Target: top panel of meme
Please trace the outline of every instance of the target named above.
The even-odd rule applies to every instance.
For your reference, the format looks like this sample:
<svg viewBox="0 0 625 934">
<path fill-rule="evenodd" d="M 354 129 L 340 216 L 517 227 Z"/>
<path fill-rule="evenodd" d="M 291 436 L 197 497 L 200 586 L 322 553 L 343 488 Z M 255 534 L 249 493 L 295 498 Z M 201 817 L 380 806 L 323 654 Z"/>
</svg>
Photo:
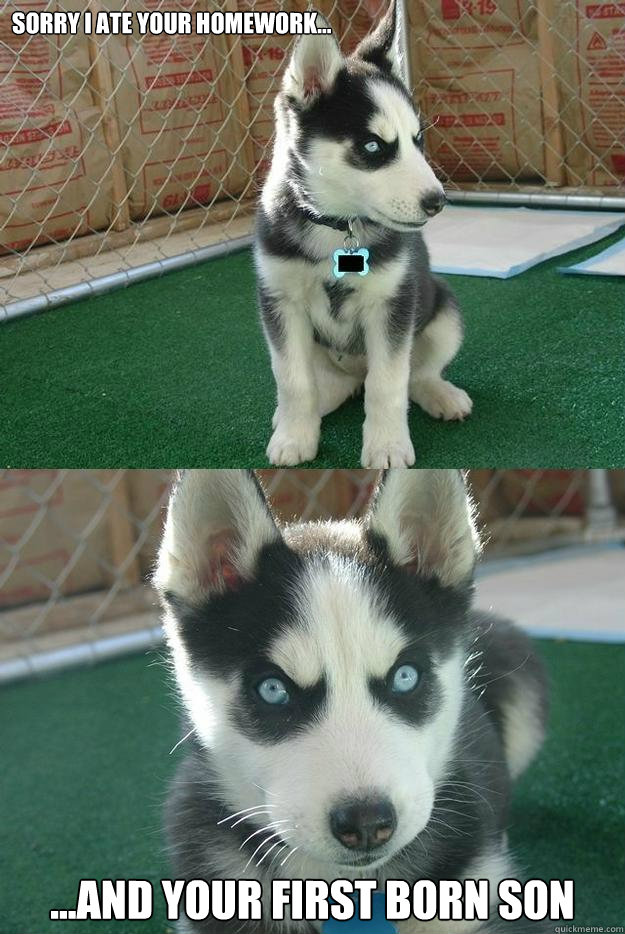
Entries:
<svg viewBox="0 0 625 934">
<path fill-rule="evenodd" d="M 5 467 L 397 467 L 620 467 L 625 463 L 624 298 L 625 250 L 624 4 L 551 0 L 323 0 L 312 10 L 304 1 L 202 0 L 5 0 L 0 9 L 0 223 L 1 465 Z"/>
<path fill-rule="evenodd" d="M 0 934 L 625 934 L 623 879 L 625 853 L 625 0 L 0 0 Z"/>
</svg>

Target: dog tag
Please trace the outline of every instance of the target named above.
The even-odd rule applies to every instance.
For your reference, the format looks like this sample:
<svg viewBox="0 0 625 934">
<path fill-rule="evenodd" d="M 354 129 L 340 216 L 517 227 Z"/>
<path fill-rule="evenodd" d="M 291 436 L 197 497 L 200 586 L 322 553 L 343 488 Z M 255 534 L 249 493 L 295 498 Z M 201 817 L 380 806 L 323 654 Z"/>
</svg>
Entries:
<svg viewBox="0 0 625 934">
<path fill-rule="evenodd" d="M 369 271 L 369 251 L 365 248 L 357 249 L 338 249 L 333 253 L 334 263 L 333 274 L 338 279 L 349 273 L 355 273 L 361 276 L 367 275 Z"/>
<path fill-rule="evenodd" d="M 324 922 L 322 926 L 322 934 L 397 934 L 397 928 L 385 918 L 385 896 L 383 892 L 374 892 L 372 896 L 372 916 L 370 920 L 362 920 L 357 917 L 358 907 L 357 893 L 353 896 L 356 906 L 356 913 L 350 920 L 342 921 L 332 918 Z"/>
</svg>

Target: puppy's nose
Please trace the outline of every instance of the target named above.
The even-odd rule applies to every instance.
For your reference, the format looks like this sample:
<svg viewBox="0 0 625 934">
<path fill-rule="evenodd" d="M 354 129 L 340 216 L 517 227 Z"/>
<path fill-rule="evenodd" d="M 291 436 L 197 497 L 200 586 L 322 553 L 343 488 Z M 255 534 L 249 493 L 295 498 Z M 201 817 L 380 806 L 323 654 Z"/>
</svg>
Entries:
<svg viewBox="0 0 625 934">
<path fill-rule="evenodd" d="M 386 799 L 369 799 L 346 802 L 333 809 L 330 814 L 330 824 L 333 835 L 344 846 L 349 849 L 376 849 L 390 840 L 396 827 L 396 814 L 393 805 Z"/>
<path fill-rule="evenodd" d="M 421 200 L 421 206 L 424 212 L 429 216 L 433 216 L 440 212 L 448 200 L 443 192 L 435 191 L 430 191 L 423 196 Z"/>
</svg>

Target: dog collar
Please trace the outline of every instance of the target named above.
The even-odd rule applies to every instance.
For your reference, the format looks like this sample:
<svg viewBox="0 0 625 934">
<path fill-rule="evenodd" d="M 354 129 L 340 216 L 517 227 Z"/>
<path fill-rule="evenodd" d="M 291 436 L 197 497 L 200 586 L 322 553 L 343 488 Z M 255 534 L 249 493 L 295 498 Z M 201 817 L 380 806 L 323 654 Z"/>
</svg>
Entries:
<svg viewBox="0 0 625 934">
<path fill-rule="evenodd" d="M 340 279 L 348 273 L 355 273 L 362 277 L 369 273 L 369 249 L 361 248 L 358 239 L 353 230 L 353 225 L 356 220 L 367 221 L 367 218 L 352 216 L 342 218 L 317 215 L 302 206 L 300 210 L 305 219 L 315 224 L 328 227 L 346 234 L 343 249 L 338 249 L 333 252 L 332 257 L 333 264 L 332 269 L 335 278 Z"/>
<path fill-rule="evenodd" d="M 375 224 L 375 222 L 366 217 L 357 216 L 343 217 L 336 217 L 316 214 L 305 208 L 300 208 L 301 213 L 305 219 L 314 224 L 327 227 L 342 232 L 346 233 L 350 232 L 350 227 L 356 219 L 367 223 Z"/>
</svg>

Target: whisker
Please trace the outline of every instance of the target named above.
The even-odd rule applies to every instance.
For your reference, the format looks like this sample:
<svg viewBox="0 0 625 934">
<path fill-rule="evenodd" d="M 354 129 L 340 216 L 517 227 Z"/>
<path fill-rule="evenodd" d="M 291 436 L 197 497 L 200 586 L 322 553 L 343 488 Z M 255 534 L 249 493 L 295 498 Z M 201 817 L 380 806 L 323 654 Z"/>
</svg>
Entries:
<svg viewBox="0 0 625 934">
<path fill-rule="evenodd" d="M 283 850 L 289 846 L 288 842 L 285 842 L 283 846 L 279 849 L 272 859 L 270 863 L 268 868 L 270 869 L 273 864 L 283 851 Z"/>
<path fill-rule="evenodd" d="M 276 832 L 261 842 L 252 855 L 249 859 L 244 869 L 244 873 L 253 861 L 257 853 L 271 840 L 281 836 L 280 832 Z"/>
<path fill-rule="evenodd" d="M 441 812 L 447 814 L 453 814 L 458 816 L 475 820 L 480 819 L 475 815 L 468 814 L 465 812 L 463 812 L 449 808 L 443 805 L 438 805 L 434 807 L 433 812 Z"/>
<path fill-rule="evenodd" d="M 257 863 L 258 868 L 264 860 L 276 847 L 280 845 L 281 840 L 278 840 L 269 848 Z"/>
<path fill-rule="evenodd" d="M 234 814 L 230 814 L 226 817 L 222 817 L 221 820 L 217 820 L 217 826 L 224 824 L 228 821 L 233 819 L 234 817 L 238 817 L 239 814 L 243 814 L 247 813 L 251 811 L 263 811 L 275 806 L 272 804 L 255 804 L 253 808 L 243 808 L 239 811 L 235 811 Z"/>
<path fill-rule="evenodd" d="M 246 812 L 256 810 L 261 807 L 272 807 L 275 805 L 256 805 L 250 807 L 244 808 L 240 810 L 229 815 L 217 822 L 219 824 L 223 823 L 235 817 Z"/>
<path fill-rule="evenodd" d="M 280 864 L 280 868 L 282 868 L 290 857 L 301 847 L 297 846 L 296 847 L 291 850 L 291 851 Z"/>
<path fill-rule="evenodd" d="M 271 822 L 267 825 L 259 830 L 257 830 L 246 838 L 238 849 L 241 849 L 254 837 L 269 830 L 277 829 L 276 826 L 278 824 L 288 822 L 287 818 L 280 820 Z"/>
<path fill-rule="evenodd" d="M 460 830 L 459 828 L 454 827 L 446 822 L 439 818 L 435 818 L 431 816 L 429 822 L 445 827 L 449 830 L 458 835 L 471 836 L 468 832 Z"/>
<path fill-rule="evenodd" d="M 460 788 L 464 788 L 473 793 L 488 806 L 491 811 L 495 811 L 492 804 L 484 795 L 482 795 L 478 787 L 472 783 L 466 782 L 455 781 L 444 783 L 450 788 L 456 787 Z M 502 793 L 494 790 L 494 789 L 485 787 L 486 790 L 493 794 L 500 796 Z"/>
<path fill-rule="evenodd" d="M 255 782 L 251 783 L 257 788 L 263 792 L 263 793 L 271 795 L 273 797 L 277 797 L 276 793 L 272 792 L 260 785 Z"/>
<path fill-rule="evenodd" d="M 481 686 L 485 689 L 490 685 L 503 678 L 506 678 L 523 668 L 531 656 L 529 652 L 521 663 L 511 670 L 503 673 L 497 676 L 486 682 L 483 682 Z"/>
<path fill-rule="evenodd" d="M 260 816 L 264 814 L 270 814 L 270 812 L 264 808 L 260 810 L 246 815 L 241 817 L 231 825 L 230 830 L 237 826 L 244 821 L 253 819 Z"/>
<path fill-rule="evenodd" d="M 437 116 L 432 120 L 428 118 L 425 122 L 420 124 L 420 130 L 424 131 L 432 127 L 436 126 L 439 121 L 439 115 L 435 115 Z"/>
<path fill-rule="evenodd" d="M 192 728 L 183 738 L 178 741 L 170 751 L 168 755 L 172 755 L 189 737 L 193 734 L 194 730 Z"/>
</svg>

